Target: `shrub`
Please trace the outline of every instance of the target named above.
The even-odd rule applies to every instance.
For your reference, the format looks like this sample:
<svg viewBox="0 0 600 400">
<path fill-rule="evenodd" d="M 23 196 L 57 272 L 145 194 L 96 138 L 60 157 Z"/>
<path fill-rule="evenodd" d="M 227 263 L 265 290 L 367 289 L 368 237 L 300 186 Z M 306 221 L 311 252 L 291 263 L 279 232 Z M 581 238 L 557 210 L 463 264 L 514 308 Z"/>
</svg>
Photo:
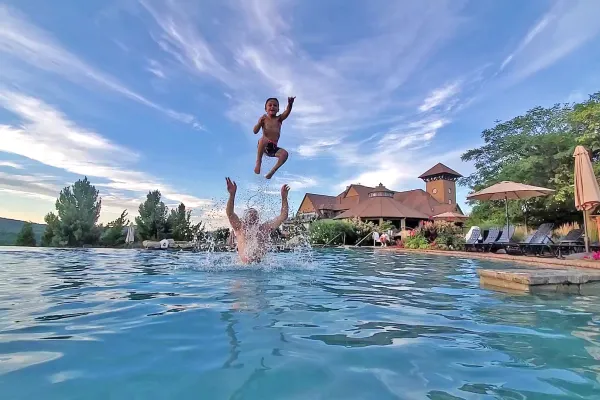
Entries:
<svg viewBox="0 0 600 400">
<path fill-rule="evenodd" d="M 429 248 L 429 244 L 428 240 L 422 235 L 420 234 L 416 234 L 408 237 L 404 240 L 403 244 L 405 248 L 410 249 L 427 249 Z"/>
<path fill-rule="evenodd" d="M 317 220 L 310 225 L 309 236 L 311 244 L 342 244 L 344 241 L 344 233 L 346 236 L 346 243 L 353 243 L 356 241 L 357 235 L 352 223 L 346 221 L 330 220 Z"/>
</svg>

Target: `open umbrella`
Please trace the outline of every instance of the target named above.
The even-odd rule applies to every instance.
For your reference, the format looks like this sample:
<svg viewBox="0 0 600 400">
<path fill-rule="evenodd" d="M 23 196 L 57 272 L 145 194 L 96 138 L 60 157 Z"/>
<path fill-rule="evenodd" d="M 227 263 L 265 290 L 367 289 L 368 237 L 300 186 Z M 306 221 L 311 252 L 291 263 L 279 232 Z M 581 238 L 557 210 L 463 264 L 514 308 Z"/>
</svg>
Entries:
<svg viewBox="0 0 600 400">
<path fill-rule="evenodd" d="M 506 215 L 507 227 L 509 227 L 508 200 L 523 199 L 521 200 L 548 195 L 554 192 L 554 190 L 510 181 L 503 181 L 477 192 L 467 196 L 467 200 L 493 201 L 491 200 L 505 200 L 506 208 Z"/>
<path fill-rule="evenodd" d="M 438 214 L 432 217 L 432 219 L 445 221 L 452 222 L 462 221 L 467 219 L 470 218 L 462 214 L 455 212 L 443 212 L 445 213 Z"/>
<path fill-rule="evenodd" d="M 588 151 L 582 146 L 577 146 L 573 155 L 575 159 L 575 171 L 574 175 L 575 189 L 575 205 L 578 210 L 583 211 L 584 215 L 585 247 L 585 251 L 589 252 L 589 236 L 587 226 L 587 212 L 597 207 L 600 203 L 600 189 L 594 173 L 592 163 Z"/>
</svg>

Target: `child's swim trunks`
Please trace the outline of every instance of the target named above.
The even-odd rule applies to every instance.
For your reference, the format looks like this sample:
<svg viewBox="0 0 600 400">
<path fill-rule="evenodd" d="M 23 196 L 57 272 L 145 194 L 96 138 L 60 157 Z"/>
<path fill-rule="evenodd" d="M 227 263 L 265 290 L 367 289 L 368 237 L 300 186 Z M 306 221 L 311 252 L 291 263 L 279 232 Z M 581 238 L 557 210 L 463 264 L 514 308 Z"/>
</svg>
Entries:
<svg viewBox="0 0 600 400">
<path fill-rule="evenodd" d="M 265 154 L 270 157 L 275 157 L 277 152 L 279 149 L 279 148 L 276 143 L 269 140 L 265 148 Z"/>
</svg>

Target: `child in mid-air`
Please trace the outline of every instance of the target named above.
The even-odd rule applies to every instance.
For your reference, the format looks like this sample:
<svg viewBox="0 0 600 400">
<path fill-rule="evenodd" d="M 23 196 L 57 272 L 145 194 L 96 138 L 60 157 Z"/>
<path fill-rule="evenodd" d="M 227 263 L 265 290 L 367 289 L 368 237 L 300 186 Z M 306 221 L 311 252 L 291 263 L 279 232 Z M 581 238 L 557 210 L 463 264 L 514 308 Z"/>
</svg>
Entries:
<svg viewBox="0 0 600 400">
<path fill-rule="evenodd" d="M 277 163 L 265 177 L 266 179 L 270 179 L 274 174 L 286 161 L 288 157 L 288 152 L 284 149 L 277 146 L 280 135 L 282 122 L 290 115 L 295 97 L 288 97 L 288 104 L 285 110 L 281 115 L 277 115 L 279 108 L 279 103 L 277 98 L 268 98 L 265 104 L 266 113 L 261 117 L 253 129 L 254 134 L 257 134 L 262 126 L 263 135 L 258 142 L 258 146 L 256 163 L 254 171 L 256 174 L 260 174 L 263 153 L 270 157 L 278 157 Z"/>
</svg>

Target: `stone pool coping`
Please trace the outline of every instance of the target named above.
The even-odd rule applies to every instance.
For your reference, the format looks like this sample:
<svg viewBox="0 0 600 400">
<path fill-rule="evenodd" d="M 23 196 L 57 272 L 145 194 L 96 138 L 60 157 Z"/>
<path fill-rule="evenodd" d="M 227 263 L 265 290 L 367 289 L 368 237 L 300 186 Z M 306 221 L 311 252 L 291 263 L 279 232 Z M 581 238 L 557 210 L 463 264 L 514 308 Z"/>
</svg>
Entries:
<svg viewBox="0 0 600 400">
<path fill-rule="evenodd" d="M 424 250 L 417 250 L 394 247 L 379 247 L 377 251 L 391 251 L 399 253 L 412 253 L 437 255 L 458 258 L 480 259 L 495 262 L 509 262 L 526 265 L 535 268 L 495 269 L 487 267 L 478 268 L 477 273 L 480 279 L 480 285 L 485 288 L 513 293 L 554 292 L 577 294 L 597 294 L 600 290 L 600 262 L 593 260 L 578 260 L 523 256 L 517 256 L 505 254 L 483 253 L 456 251 Z"/>
<path fill-rule="evenodd" d="M 410 253 L 425 254 L 440 255 L 459 258 L 463 258 L 480 259 L 489 261 L 510 262 L 533 266 L 541 268 L 554 269 L 569 269 L 571 268 L 600 270 L 600 261 L 590 260 L 578 260 L 551 258 L 525 256 L 504 254 L 484 253 L 457 251 L 453 251 L 409 249 L 390 246 L 388 247 L 376 247 L 375 249 L 379 251 L 392 251 L 402 253 Z"/>
</svg>

